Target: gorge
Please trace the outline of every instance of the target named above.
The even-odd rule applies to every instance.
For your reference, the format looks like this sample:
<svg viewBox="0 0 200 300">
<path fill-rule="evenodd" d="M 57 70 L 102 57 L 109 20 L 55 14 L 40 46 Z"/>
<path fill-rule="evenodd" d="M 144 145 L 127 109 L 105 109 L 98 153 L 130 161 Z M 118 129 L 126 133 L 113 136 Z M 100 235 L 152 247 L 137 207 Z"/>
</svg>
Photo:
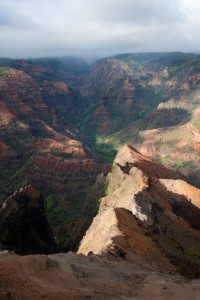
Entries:
<svg viewBox="0 0 200 300">
<path fill-rule="evenodd" d="M 86 299 L 170 299 L 198 299 L 199 292 L 200 248 L 199 221 L 200 189 L 200 97 L 200 55 L 176 52 L 125 54 L 104 58 L 90 65 L 80 59 L 71 57 L 30 59 L 0 59 L 0 244 L 0 299 L 6 299 Z M 55 275 L 59 279 L 54 282 Z"/>
</svg>

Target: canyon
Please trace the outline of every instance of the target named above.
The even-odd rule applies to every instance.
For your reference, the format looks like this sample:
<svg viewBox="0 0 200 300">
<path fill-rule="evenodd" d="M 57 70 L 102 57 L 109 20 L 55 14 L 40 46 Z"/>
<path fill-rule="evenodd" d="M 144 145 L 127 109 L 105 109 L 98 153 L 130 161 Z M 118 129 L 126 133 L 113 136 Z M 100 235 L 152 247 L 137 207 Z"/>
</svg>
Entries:
<svg viewBox="0 0 200 300">
<path fill-rule="evenodd" d="M 98 211 L 99 199 L 105 196 L 108 183 L 106 176 L 110 171 L 113 160 L 120 148 L 127 143 L 136 148 L 141 154 L 181 173 L 182 179 L 199 188 L 200 114 L 199 105 L 200 56 L 196 54 L 174 53 L 158 53 L 124 54 L 101 59 L 89 66 L 82 60 L 71 57 L 31 59 L 0 59 L 0 200 L 4 201 L 17 190 L 30 184 L 43 193 L 46 212 L 60 251 L 76 250 L 82 237 Z"/>
</svg>

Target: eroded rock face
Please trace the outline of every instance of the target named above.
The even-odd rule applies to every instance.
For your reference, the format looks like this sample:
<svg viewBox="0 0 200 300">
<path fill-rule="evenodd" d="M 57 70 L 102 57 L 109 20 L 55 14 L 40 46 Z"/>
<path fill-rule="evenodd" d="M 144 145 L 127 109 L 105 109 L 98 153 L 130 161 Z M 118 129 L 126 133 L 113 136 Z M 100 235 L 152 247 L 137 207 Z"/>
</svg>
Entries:
<svg viewBox="0 0 200 300">
<path fill-rule="evenodd" d="M 23 189 L 21 189 L 13 194 L 5 203 L 3 203 L 0 209 L 0 245 L 1 249 L 12 250 L 19 254 L 23 255 L 27 254 L 46 253 L 46 254 L 51 253 L 55 251 L 55 244 L 52 231 L 47 221 L 44 207 L 43 198 L 41 194 L 37 190 L 31 186 L 28 186 Z"/>
<path fill-rule="evenodd" d="M 143 261 L 144 267 L 173 272 L 175 268 L 184 275 L 190 277 L 200 277 L 200 263 L 199 259 L 200 253 L 200 226 L 199 222 L 200 218 L 200 190 L 190 185 L 182 179 L 182 175 L 178 172 L 164 167 L 143 156 L 133 148 L 127 145 L 119 153 L 114 161 L 113 170 L 110 178 L 109 193 L 107 197 L 103 198 L 100 207 L 99 214 L 94 218 L 93 223 L 83 239 L 79 249 L 79 253 L 87 254 L 91 251 L 96 254 L 110 254 L 125 257 L 134 261 Z"/>
</svg>

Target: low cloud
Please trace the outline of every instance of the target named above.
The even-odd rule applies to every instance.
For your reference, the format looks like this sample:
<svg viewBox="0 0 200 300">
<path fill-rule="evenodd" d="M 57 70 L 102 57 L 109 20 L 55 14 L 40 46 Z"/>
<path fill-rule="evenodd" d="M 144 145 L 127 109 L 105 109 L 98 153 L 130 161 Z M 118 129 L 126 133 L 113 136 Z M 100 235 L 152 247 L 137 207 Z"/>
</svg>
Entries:
<svg viewBox="0 0 200 300">
<path fill-rule="evenodd" d="M 10 0 L 4 1 L 0 0 L 0 33 L 1 37 L 0 54 L 1 57 L 30 57 L 53 56 L 67 55 L 86 56 L 101 56 L 127 52 L 164 51 L 196 51 L 200 49 L 198 35 L 200 27 L 199 15 L 200 13 L 200 5 L 197 0 L 170 0 L 166 1 L 154 0 L 103 0 L 99 1 L 89 0 L 42 0 L 38 1 L 28 0 Z"/>
</svg>

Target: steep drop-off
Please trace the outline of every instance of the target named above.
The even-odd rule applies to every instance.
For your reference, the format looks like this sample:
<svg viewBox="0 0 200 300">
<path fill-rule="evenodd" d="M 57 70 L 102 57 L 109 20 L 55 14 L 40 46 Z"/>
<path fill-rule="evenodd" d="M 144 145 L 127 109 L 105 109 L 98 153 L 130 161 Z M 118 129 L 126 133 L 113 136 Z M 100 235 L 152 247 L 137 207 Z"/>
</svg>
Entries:
<svg viewBox="0 0 200 300">
<path fill-rule="evenodd" d="M 110 254 L 115 257 L 119 257 L 143 264 L 143 267 L 161 271 L 178 271 L 188 277 L 199 277 L 200 263 L 200 190 L 190 185 L 182 179 L 182 175 L 176 172 L 146 158 L 130 146 L 124 146 L 115 159 L 110 179 L 108 196 L 102 199 L 98 215 L 94 218 L 93 222 L 82 241 L 78 253 L 88 254 L 91 250 L 94 254 L 103 255 Z"/>
</svg>

